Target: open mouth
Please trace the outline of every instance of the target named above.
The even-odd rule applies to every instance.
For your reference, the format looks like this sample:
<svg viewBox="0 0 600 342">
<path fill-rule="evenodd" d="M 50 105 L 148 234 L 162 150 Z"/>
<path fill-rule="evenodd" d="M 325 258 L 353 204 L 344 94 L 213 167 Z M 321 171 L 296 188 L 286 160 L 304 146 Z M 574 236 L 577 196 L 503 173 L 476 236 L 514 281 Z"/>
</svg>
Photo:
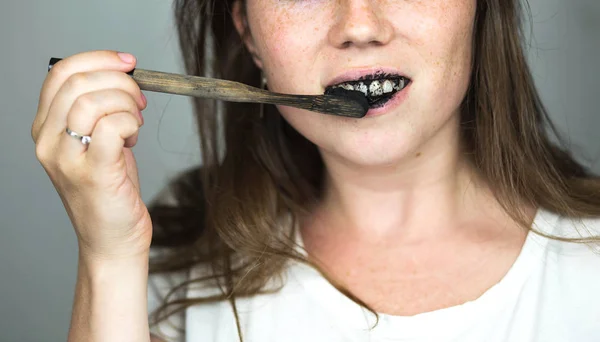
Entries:
<svg viewBox="0 0 600 342">
<path fill-rule="evenodd" d="M 345 90 L 349 92 L 361 92 L 366 98 L 370 108 L 377 108 L 381 107 L 387 102 L 392 99 L 395 94 L 401 91 L 409 85 L 411 80 L 403 76 L 390 74 L 375 74 L 373 75 L 366 75 L 354 81 L 348 81 L 327 87 L 325 91 L 326 95 L 337 93 L 338 95 L 341 89 Z"/>
</svg>

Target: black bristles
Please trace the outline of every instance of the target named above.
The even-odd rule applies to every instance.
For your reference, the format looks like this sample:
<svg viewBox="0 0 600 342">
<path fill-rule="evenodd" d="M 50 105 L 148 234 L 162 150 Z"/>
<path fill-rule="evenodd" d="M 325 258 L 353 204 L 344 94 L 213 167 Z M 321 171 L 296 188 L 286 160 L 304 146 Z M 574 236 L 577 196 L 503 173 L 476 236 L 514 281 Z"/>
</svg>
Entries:
<svg viewBox="0 0 600 342">
<path fill-rule="evenodd" d="M 325 91 L 325 95 L 332 95 L 346 98 L 351 100 L 359 104 L 363 107 L 365 114 L 369 110 L 370 106 L 369 102 L 366 96 L 362 92 L 353 90 L 347 90 L 339 87 L 337 88 L 330 88 Z"/>
</svg>

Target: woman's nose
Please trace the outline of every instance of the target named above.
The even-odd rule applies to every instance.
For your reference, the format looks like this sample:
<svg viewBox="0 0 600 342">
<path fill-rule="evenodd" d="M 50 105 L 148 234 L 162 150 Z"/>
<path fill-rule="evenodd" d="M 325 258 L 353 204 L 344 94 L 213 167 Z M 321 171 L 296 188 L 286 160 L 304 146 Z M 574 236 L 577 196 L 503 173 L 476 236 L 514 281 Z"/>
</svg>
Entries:
<svg viewBox="0 0 600 342">
<path fill-rule="evenodd" d="M 337 0 L 334 12 L 334 23 L 329 33 L 329 39 L 332 44 L 339 48 L 347 48 L 353 46 L 359 48 L 370 46 L 386 45 L 392 38 L 393 34 L 393 26 L 385 14 L 384 9 L 381 3 L 386 1 L 376 0 Z"/>
</svg>

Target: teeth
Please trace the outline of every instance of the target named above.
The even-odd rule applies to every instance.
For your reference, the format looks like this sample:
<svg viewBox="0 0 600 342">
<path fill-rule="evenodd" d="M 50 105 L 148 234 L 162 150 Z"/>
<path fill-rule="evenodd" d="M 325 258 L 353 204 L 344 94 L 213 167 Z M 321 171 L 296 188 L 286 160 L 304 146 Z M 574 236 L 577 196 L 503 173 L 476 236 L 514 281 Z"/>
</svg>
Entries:
<svg viewBox="0 0 600 342">
<path fill-rule="evenodd" d="M 393 82 L 389 80 L 385 80 L 383 83 L 383 93 L 389 93 L 393 91 L 393 86 L 394 86 Z"/>
<path fill-rule="evenodd" d="M 402 77 L 393 79 L 377 80 L 371 81 L 367 86 L 364 81 L 357 82 L 345 83 L 334 86 L 334 88 L 342 88 L 348 90 L 360 91 L 366 96 L 375 97 L 395 91 L 399 91 L 403 89 L 406 84 L 406 80 Z"/>
<path fill-rule="evenodd" d="M 379 81 L 377 80 L 373 80 L 375 81 L 372 81 L 369 87 L 369 95 L 373 97 L 376 96 L 382 95 L 383 94 L 383 90 Z"/>
<path fill-rule="evenodd" d="M 368 96 L 368 89 L 366 85 L 362 82 L 361 82 L 355 86 L 354 89 L 354 90 L 362 92 L 365 96 Z"/>
<path fill-rule="evenodd" d="M 400 78 L 398 84 L 399 85 L 394 84 L 394 90 L 398 90 L 396 91 L 402 90 L 405 86 L 405 82 L 406 82 L 404 78 Z"/>
</svg>

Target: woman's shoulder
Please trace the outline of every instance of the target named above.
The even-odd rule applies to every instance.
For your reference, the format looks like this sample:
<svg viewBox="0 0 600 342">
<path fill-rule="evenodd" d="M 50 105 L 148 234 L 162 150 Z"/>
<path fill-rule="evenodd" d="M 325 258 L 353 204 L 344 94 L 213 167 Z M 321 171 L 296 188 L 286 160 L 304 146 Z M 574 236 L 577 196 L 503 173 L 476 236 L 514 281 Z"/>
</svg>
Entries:
<svg viewBox="0 0 600 342">
<path fill-rule="evenodd" d="M 200 312 L 209 318 L 207 323 L 213 323 L 229 313 L 227 301 L 221 301 L 198 304 L 181 307 L 178 303 L 186 302 L 190 303 L 197 299 L 220 295 L 222 291 L 217 281 L 202 280 L 213 273 L 209 264 L 197 264 L 187 269 L 173 271 L 153 272 L 148 275 L 148 310 L 151 334 L 170 342 L 184 341 L 187 334 L 186 329 L 186 323 L 191 309 L 195 312 Z M 173 252 L 169 248 L 153 247 L 151 251 L 151 258 L 160 258 Z M 156 311 L 166 303 L 175 303 L 162 311 Z M 168 314 L 177 308 L 183 308 L 175 313 Z"/>
<path fill-rule="evenodd" d="M 549 251 L 560 256 L 564 256 L 568 255 L 573 256 L 588 257 L 600 260 L 600 217 L 570 217 L 552 212 L 544 209 L 540 209 L 535 219 L 532 227 L 535 232 L 539 232 L 543 236 L 536 236 L 535 240 Z"/>
<path fill-rule="evenodd" d="M 531 241 L 528 245 L 535 256 L 539 256 L 537 266 L 530 274 L 531 298 L 538 298 L 542 301 L 537 305 L 543 311 L 546 320 L 554 316 L 564 326 L 576 327 L 581 331 L 588 331 L 597 333 L 598 319 L 600 315 L 600 293 L 598 289 L 600 285 L 600 217 L 569 217 L 545 211 L 540 214 L 536 220 L 536 228 L 545 233 L 556 238 L 552 239 L 536 235 L 532 235 Z M 578 242 L 562 241 L 565 239 L 576 239 Z"/>
<path fill-rule="evenodd" d="M 226 300 L 219 300 L 197 303 L 196 300 L 222 295 L 222 290 L 217 281 L 205 280 L 206 276 L 212 274 L 210 265 L 198 264 L 185 271 L 150 274 L 148 282 L 148 308 L 151 334 L 169 342 L 182 342 L 186 340 L 200 339 L 209 341 L 220 340 L 235 341 L 236 335 L 235 315 L 230 302 Z M 166 301 L 170 302 L 177 301 L 190 303 L 183 310 L 154 323 L 156 309 Z M 252 297 L 235 300 L 242 316 L 245 311 L 251 311 L 250 307 L 255 304 L 256 298 Z"/>
<path fill-rule="evenodd" d="M 584 240 L 588 241 L 591 246 L 596 245 L 600 245 L 600 216 L 578 217 L 571 217 L 551 212 L 541 208 L 534 222 L 533 228 L 545 234 L 558 238 L 557 240 L 570 240 L 583 242 Z"/>
<path fill-rule="evenodd" d="M 600 286 L 600 217 L 569 217 L 542 210 L 535 221 L 534 227 L 542 233 L 552 237 L 533 235 L 529 244 L 529 250 L 540 257 L 540 277 L 544 278 L 544 283 L 548 290 L 560 294 L 560 299 L 556 299 L 569 306 L 574 305 L 586 306 L 587 301 L 600 301 L 600 294 L 597 290 Z M 600 311 L 596 311 L 596 315 L 600 315 Z"/>
<path fill-rule="evenodd" d="M 184 341 L 185 316 L 185 312 L 179 312 L 157 322 L 156 319 L 163 313 L 157 311 L 166 301 L 183 300 L 187 297 L 187 288 L 179 286 L 186 282 L 189 278 L 189 271 L 171 272 L 151 273 L 148 277 L 148 287 L 147 291 L 148 297 L 148 310 L 150 326 L 150 333 L 166 341 L 180 342 Z M 165 252 L 161 249 L 153 248 L 151 251 L 151 259 Z"/>
<path fill-rule="evenodd" d="M 147 204 L 153 224 L 153 230 L 152 245 L 150 255 L 151 263 L 167 258 L 179 246 L 193 240 L 202 232 L 202 228 L 197 223 L 202 221 L 203 217 L 202 206 L 202 188 L 199 166 L 183 170 L 171 177 L 168 181 Z M 150 329 L 152 334 L 166 341 L 184 341 L 185 315 L 184 310 L 156 323 L 152 324 L 155 318 L 156 310 L 167 301 L 183 300 L 187 298 L 188 289 L 184 286 L 180 286 L 190 279 L 191 270 L 181 270 L 183 271 L 155 272 L 148 275 L 148 311 L 151 324 Z"/>
</svg>

